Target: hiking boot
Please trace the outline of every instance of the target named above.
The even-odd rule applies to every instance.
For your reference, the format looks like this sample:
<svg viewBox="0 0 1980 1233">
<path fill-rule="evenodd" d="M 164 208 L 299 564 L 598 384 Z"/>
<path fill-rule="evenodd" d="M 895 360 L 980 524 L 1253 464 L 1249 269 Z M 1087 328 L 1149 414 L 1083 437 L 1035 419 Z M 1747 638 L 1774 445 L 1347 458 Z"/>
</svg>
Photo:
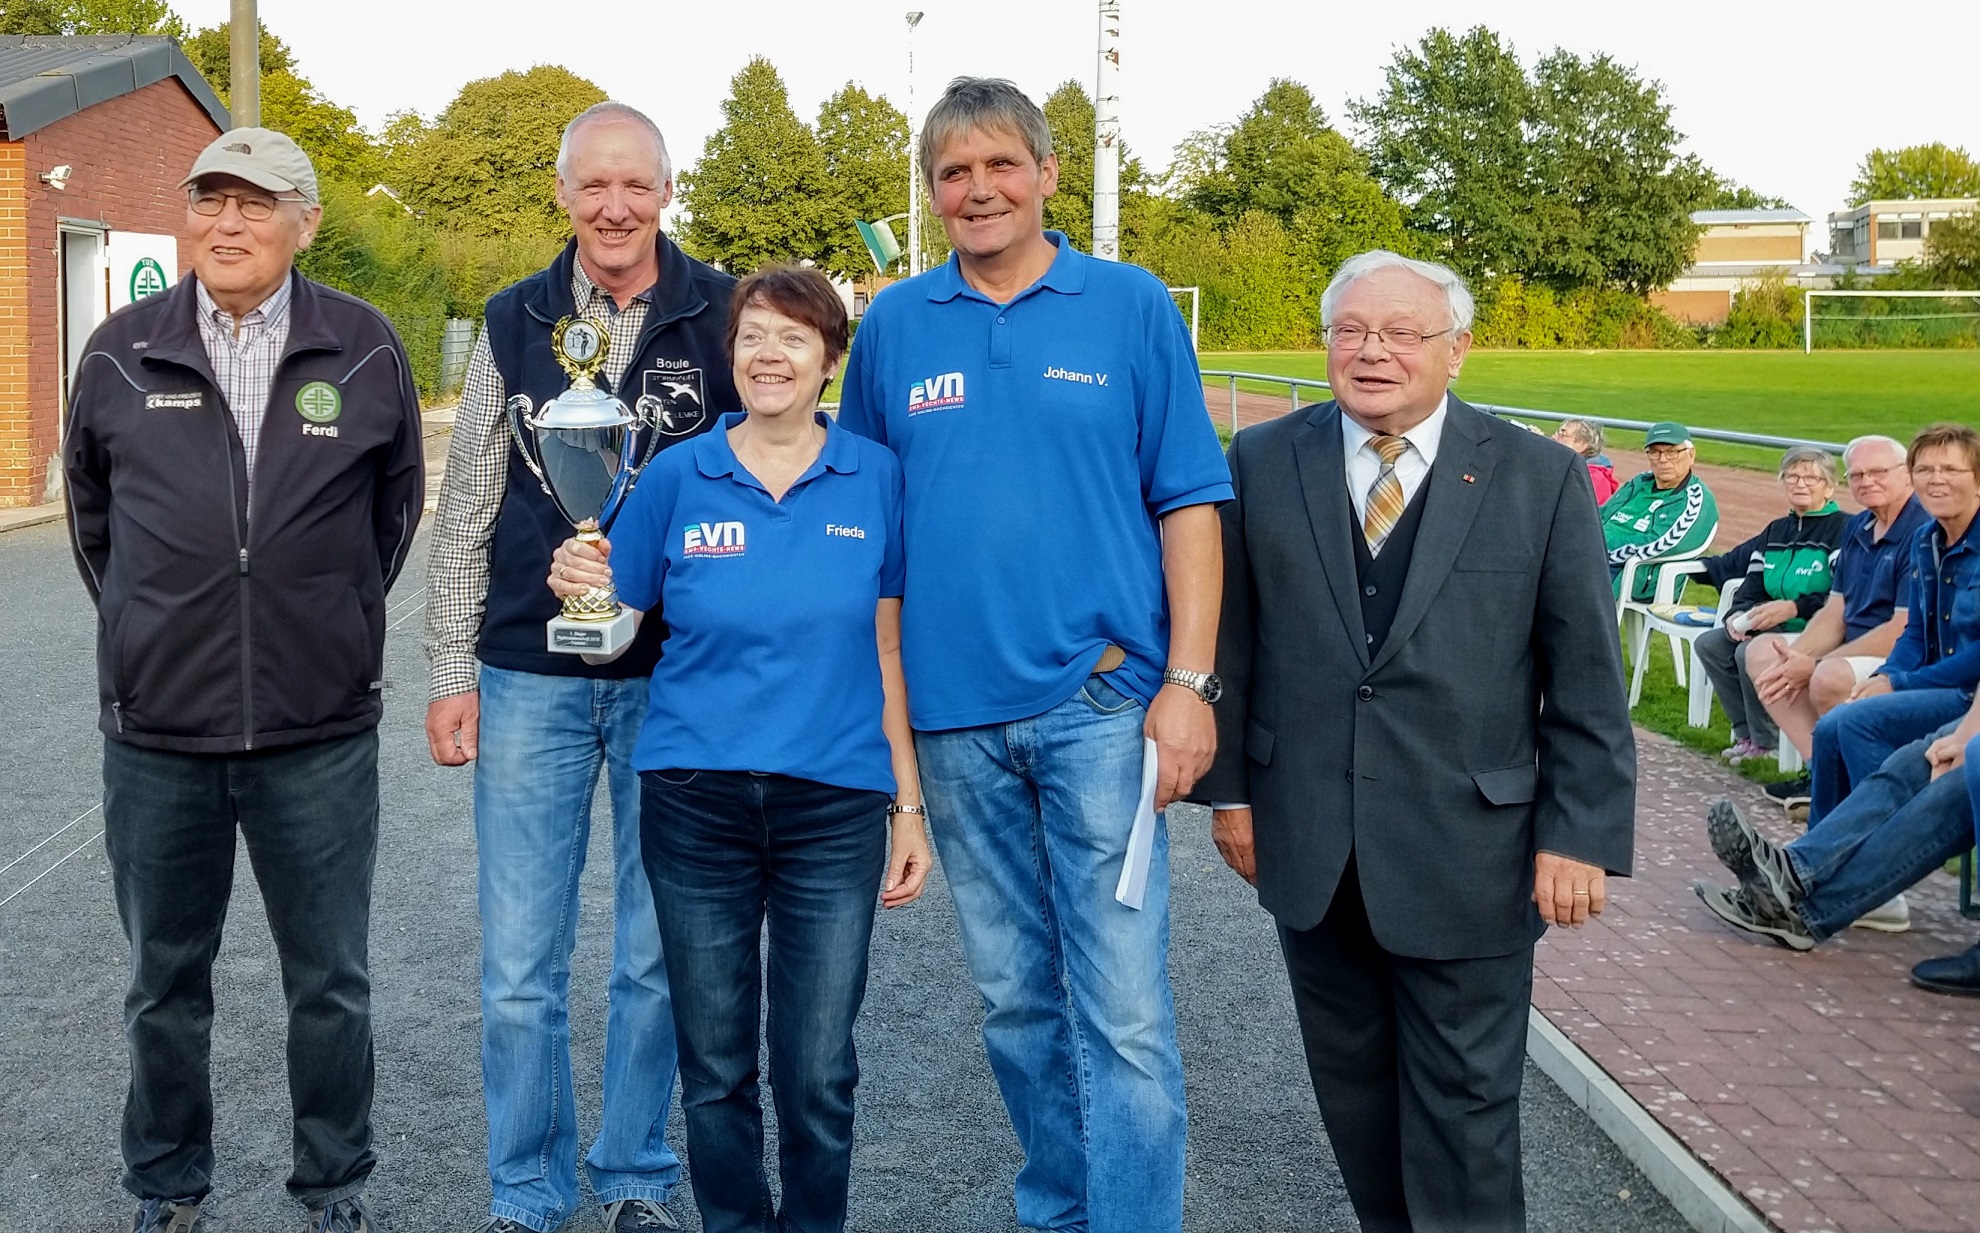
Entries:
<svg viewBox="0 0 1980 1233">
<path fill-rule="evenodd" d="M 133 1219 L 130 1233 L 202 1233 L 206 1227 L 199 1211 L 200 1198 L 179 1200 L 149 1199 L 143 1201 Z"/>
<path fill-rule="evenodd" d="M 1708 809 L 1708 836 L 1715 855 L 1738 880 L 1754 908 L 1774 923 L 1792 915 L 1802 896 L 1802 888 L 1783 850 L 1759 834 L 1732 801 L 1721 798 Z"/>
<path fill-rule="evenodd" d="M 1694 885 L 1695 892 L 1709 910 L 1727 924 L 1743 931 L 1771 938 L 1782 945 L 1797 951 L 1810 950 L 1817 944 L 1797 915 L 1790 913 L 1778 918 L 1758 911 L 1743 886 L 1729 891 L 1700 880 Z"/>
<path fill-rule="evenodd" d="M 1911 925 L 1908 903 L 1902 893 L 1885 904 L 1860 917 L 1852 923 L 1852 927 L 1891 933 L 1902 933 L 1908 931 Z"/>
<path fill-rule="evenodd" d="M 613 1202 L 605 1207 L 605 1226 L 609 1233 L 637 1233 L 653 1230 L 678 1230 L 682 1227 L 662 1203 L 651 1199 L 637 1198 Z"/>
<path fill-rule="evenodd" d="M 336 1201 L 323 1208 L 309 1210 L 305 1233 L 379 1233 L 378 1226 L 371 1220 L 360 1196 L 352 1196 Z"/>
<path fill-rule="evenodd" d="M 1812 778 L 1808 773 L 1804 772 L 1795 778 L 1767 785 L 1762 789 L 1766 794 L 1784 807 L 1790 809 L 1797 805 L 1807 806 L 1811 798 L 1812 788 Z"/>
</svg>

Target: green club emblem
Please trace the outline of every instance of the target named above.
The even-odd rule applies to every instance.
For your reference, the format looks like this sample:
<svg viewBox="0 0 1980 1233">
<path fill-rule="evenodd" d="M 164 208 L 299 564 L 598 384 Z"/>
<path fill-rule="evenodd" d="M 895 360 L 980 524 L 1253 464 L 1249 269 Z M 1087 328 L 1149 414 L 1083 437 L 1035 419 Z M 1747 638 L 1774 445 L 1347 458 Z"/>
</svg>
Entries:
<svg viewBox="0 0 1980 1233">
<path fill-rule="evenodd" d="M 150 257 L 142 257 L 135 262 L 130 279 L 130 298 L 134 301 L 166 290 L 167 284 L 165 272 L 158 261 Z"/>
<path fill-rule="evenodd" d="M 341 396 L 335 386 L 323 381 L 312 381 L 301 388 L 296 395 L 296 408 L 301 416 L 312 423 L 325 424 L 337 419 L 341 411 Z"/>
</svg>

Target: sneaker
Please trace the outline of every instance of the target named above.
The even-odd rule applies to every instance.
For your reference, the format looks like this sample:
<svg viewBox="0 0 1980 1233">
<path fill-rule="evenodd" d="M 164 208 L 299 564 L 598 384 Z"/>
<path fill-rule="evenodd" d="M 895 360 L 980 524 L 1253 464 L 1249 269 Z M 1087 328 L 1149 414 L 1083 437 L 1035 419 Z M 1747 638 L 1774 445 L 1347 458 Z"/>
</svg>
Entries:
<svg viewBox="0 0 1980 1233">
<path fill-rule="evenodd" d="M 1708 835 L 1715 855 L 1737 879 L 1754 909 L 1775 923 L 1792 915 L 1802 896 L 1802 889 L 1783 851 L 1758 833 L 1730 800 L 1720 799 L 1708 809 Z"/>
<path fill-rule="evenodd" d="M 1792 950 L 1801 951 L 1810 950 L 1817 944 L 1798 916 L 1791 913 L 1775 919 L 1758 911 L 1743 887 L 1730 891 L 1699 880 L 1694 885 L 1695 892 L 1709 910 L 1727 924 L 1743 931 L 1769 937 Z"/>
<path fill-rule="evenodd" d="M 476 1226 L 474 1233 L 536 1233 L 532 1229 L 514 1220 L 490 1215 L 482 1224 Z"/>
<path fill-rule="evenodd" d="M 199 1199 L 179 1200 L 149 1199 L 142 1202 L 131 1223 L 131 1233 L 201 1233 L 206 1227 L 201 1216 Z"/>
<path fill-rule="evenodd" d="M 1812 780 L 1810 775 L 1805 772 L 1794 778 L 1765 786 L 1763 790 L 1769 797 L 1782 804 L 1784 808 L 1791 808 L 1797 804 L 1805 805 L 1811 800 Z"/>
<path fill-rule="evenodd" d="M 1747 738 L 1741 737 L 1735 739 L 1733 744 L 1720 751 L 1719 755 L 1723 761 L 1736 764 L 1746 756 L 1751 744 Z"/>
<path fill-rule="evenodd" d="M 1865 914 L 1852 923 L 1852 927 L 1891 933 L 1903 933 L 1910 929 L 1910 916 L 1906 899 L 1901 893 L 1887 903 Z"/>
<path fill-rule="evenodd" d="M 305 1233 L 379 1233 L 378 1227 L 370 1218 L 360 1195 L 334 1201 L 327 1207 L 309 1210 Z"/>
<path fill-rule="evenodd" d="M 681 1226 L 663 1204 L 651 1199 L 636 1198 L 613 1202 L 605 1207 L 605 1226 L 609 1233 L 637 1233 L 641 1230 L 680 1230 Z"/>
</svg>

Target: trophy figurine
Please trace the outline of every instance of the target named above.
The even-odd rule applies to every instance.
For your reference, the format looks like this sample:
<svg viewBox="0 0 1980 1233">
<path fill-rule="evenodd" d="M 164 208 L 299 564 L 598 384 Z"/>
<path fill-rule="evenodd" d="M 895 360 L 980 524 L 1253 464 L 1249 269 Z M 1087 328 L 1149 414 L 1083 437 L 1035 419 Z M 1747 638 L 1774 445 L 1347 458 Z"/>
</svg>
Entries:
<svg viewBox="0 0 1980 1233">
<path fill-rule="evenodd" d="M 639 453 L 640 421 L 618 397 L 597 387 L 594 380 L 609 352 L 610 336 L 603 324 L 591 319 L 565 317 L 553 327 L 552 346 L 556 360 L 572 380 L 569 389 L 533 412 L 527 394 L 511 397 L 507 409 L 510 429 L 522 458 L 582 542 L 602 540 L 657 443 L 658 433 L 648 433 L 644 456 Z M 562 613 L 547 623 L 547 647 L 552 652 L 611 655 L 628 643 L 636 632 L 633 614 L 618 603 L 614 589 L 606 585 L 563 600 Z"/>
</svg>

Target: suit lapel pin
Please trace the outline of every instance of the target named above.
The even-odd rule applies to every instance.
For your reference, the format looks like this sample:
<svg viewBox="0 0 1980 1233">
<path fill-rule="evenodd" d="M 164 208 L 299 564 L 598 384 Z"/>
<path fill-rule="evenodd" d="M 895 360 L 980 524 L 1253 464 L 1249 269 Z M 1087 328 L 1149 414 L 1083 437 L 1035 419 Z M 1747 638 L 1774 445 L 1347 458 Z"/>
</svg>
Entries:
<svg viewBox="0 0 1980 1233">
<path fill-rule="evenodd" d="M 1462 475 L 1463 482 L 1468 483 L 1475 483 L 1475 477 L 1471 474 L 1467 473 Z"/>
</svg>

